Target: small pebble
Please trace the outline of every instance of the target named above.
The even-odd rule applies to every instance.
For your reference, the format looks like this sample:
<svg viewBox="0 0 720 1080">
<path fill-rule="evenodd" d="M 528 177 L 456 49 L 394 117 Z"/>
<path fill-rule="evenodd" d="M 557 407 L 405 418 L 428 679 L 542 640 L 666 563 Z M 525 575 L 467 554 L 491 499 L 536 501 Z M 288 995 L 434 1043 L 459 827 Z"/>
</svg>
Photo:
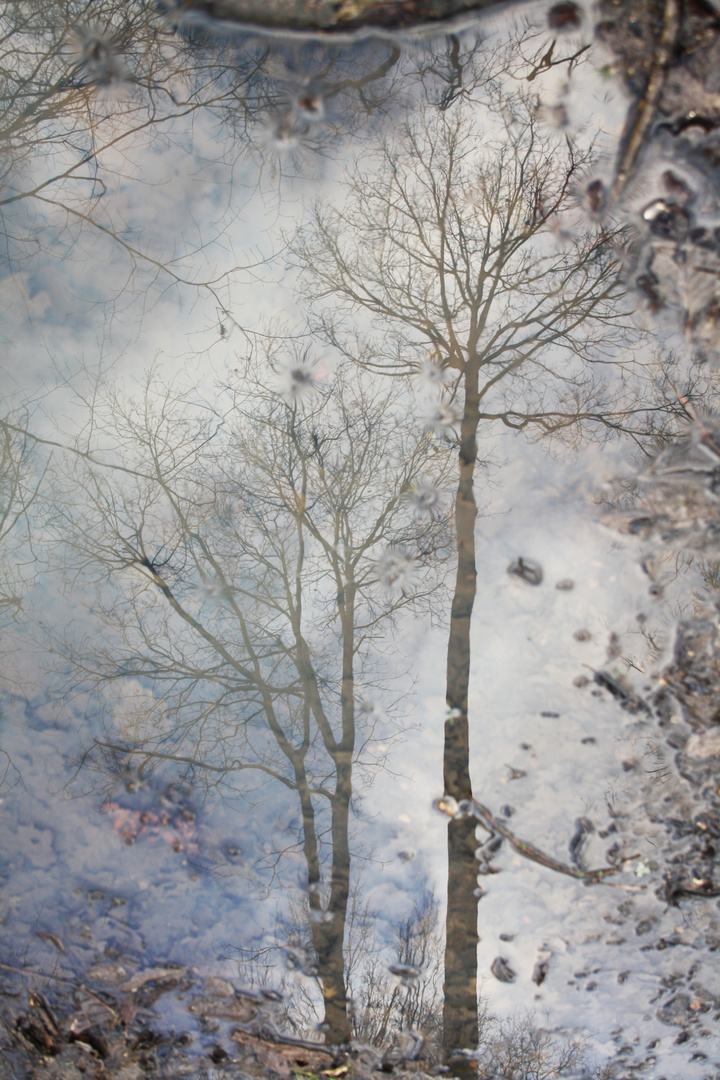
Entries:
<svg viewBox="0 0 720 1080">
<path fill-rule="evenodd" d="M 542 984 L 548 974 L 549 964 L 547 960 L 539 961 L 535 964 L 532 975 L 532 981 L 538 986 Z"/>
</svg>

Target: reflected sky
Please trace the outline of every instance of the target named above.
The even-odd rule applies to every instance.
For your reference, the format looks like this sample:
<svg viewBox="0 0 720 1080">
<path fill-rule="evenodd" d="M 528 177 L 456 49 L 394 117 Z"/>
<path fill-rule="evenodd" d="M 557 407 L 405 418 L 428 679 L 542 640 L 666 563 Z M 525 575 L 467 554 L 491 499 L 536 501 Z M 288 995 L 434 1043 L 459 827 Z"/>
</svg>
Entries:
<svg viewBox="0 0 720 1080">
<path fill-rule="evenodd" d="M 717 628 L 714 387 L 707 320 L 683 323 L 679 298 L 655 313 L 642 282 L 681 252 L 680 212 L 708 232 L 712 207 L 658 159 L 619 190 L 629 106 L 587 12 L 549 27 L 546 7 L 529 5 L 425 35 L 298 42 L 107 3 L 56 3 L 50 21 L 8 13 L 3 135 L 3 384 L 1 508 L 3 943 L 5 965 L 123 993 L 148 968 L 183 970 L 188 980 L 152 1002 L 156 1026 L 193 1032 L 198 1053 L 220 1039 L 230 1048 L 301 1042 L 362 1047 L 372 1065 L 415 1062 L 459 1076 L 525 1075 L 532 1047 L 547 1075 L 598 1076 L 609 1062 L 642 1063 L 647 1075 L 707 1076 L 720 993 L 712 952 L 720 941 L 708 822 L 715 812 L 712 718 L 697 709 L 672 654 L 678 625 Z M 687 455 L 702 459 L 688 480 Z"/>
</svg>

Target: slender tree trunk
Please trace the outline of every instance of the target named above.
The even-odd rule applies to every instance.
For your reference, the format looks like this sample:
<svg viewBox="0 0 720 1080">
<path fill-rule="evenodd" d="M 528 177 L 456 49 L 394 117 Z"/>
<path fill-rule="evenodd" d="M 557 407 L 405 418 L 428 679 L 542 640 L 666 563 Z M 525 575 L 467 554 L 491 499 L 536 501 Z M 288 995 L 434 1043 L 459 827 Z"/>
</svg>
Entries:
<svg viewBox="0 0 720 1080">
<path fill-rule="evenodd" d="M 342 738 L 331 752 L 335 766 L 336 783 L 332 801 L 332 863 L 329 906 L 324 921 L 313 921 L 313 939 L 318 958 L 318 969 L 322 983 L 325 1013 L 326 1041 L 334 1045 L 347 1044 L 351 1035 L 345 967 L 344 940 L 349 898 L 351 859 L 349 841 L 349 820 L 352 791 L 352 772 L 355 743 L 354 659 L 354 589 L 348 587 L 340 610 L 343 639 L 343 669 L 341 691 Z"/>
<path fill-rule="evenodd" d="M 479 420 L 478 365 L 471 362 L 466 369 L 464 413 L 460 433 L 459 479 L 455 505 L 457 567 L 448 645 L 446 697 L 449 713 L 445 726 L 444 749 L 444 791 L 458 800 L 472 796 L 469 762 L 468 692 L 471 656 L 470 638 L 472 613 L 476 594 L 475 524 L 477 513 L 473 482 L 477 451 L 477 432 Z M 477 965 L 477 875 L 475 821 L 471 818 L 459 821 L 450 820 L 448 830 L 448 877 L 443 1024 L 443 1054 L 447 1061 L 460 1049 L 475 1049 L 478 1043 Z M 453 1072 L 471 1074 L 474 1068 L 466 1059 L 455 1059 Z"/>
<path fill-rule="evenodd" d="M 325 1030 L 326 1042 L 335 1045 L 346 1044 L 351 1035 L 345 967 L 344 941 L 349 893 L 350 870 L 349 829 L 349 810 L 352 791 L 352 764 L 350 755 L 342 753 L 342 760 L 336 760 L 336 786 L 333 799 L 331 828 L 333 848 L 329 906 L 324 921 L 315 924 L 313 933 L 318 959 L 318 969 L 322 981 L 325 1015 Z"/>
</svg>

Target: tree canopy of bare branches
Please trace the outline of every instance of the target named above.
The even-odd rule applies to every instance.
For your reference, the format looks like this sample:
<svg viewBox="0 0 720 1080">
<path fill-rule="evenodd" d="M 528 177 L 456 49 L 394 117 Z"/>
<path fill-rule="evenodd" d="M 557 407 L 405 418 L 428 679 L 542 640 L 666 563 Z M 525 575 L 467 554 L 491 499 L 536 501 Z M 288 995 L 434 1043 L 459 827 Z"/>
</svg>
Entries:
<svg viewBox="0 0 720 1080">
<path fill-rule="evenodd" d="M 440 104 L 422 102 L 382 140 L 373 159 L 365 157 L 350 168 L 339 198 L 331 205 L 317 201 L 310 219 L 290 241 L 312 309 L 312 329 L 344 354 L 378 373 L 412 375 L 435 387 L 436 420 L 459 449 L 455 518 L 457 565 L 448 641 L 444 773 L 445 792 L 457 799 L 471 797 L 468 708 L 471 620 L 477 585 L 475 525 L 478 510 L 474 486 L 480 430 L 496 421 L 512 429 L 577 438 L 580 430 L 596 424 L 604 432 L 625 422 L 638 402 L 629 402 L 622 386 L 607 379 L 604 370 L 629 328 L 615 256 L 615 238 L 578 215 L 570 232 L 561 223 L 577 209 L 574 189 L 592 160 L 592 148 L 542 130 L 533 96 L 508 86 L 508 72 L 489 74 L 480 57 L 468 91 Z M 447 1053 L 477 1044 L 475 827 L 459 819 L 450 823 L 448 901 L 446 936 L 444 1038 Z"/>
<path fill-rule="evenodd" d="M 331 1041 L 343 1042 L 349 1034 L 343 954 L 345 920 L 350 886 L 351 800 L 360 794 L 352 776 L 364 747 L 393 698 L 391 681 L 404 675 L 396 657 L 382 658 L 396 615 L 404 608 L 426 612 L 433 603 L 447 547 L 447 517 L 426 510 L 412 497 L 418 480 L 440 491 L 453 460 L 424 433 L 399 424 L 408 396 L 401 385 L 374 382 L 348 364 L 323 383 L 306 357 L 278 347 L 273 357 L 248 360 L 211 407 L 189 404 L 189 393 L 164 389 L 150 378 L 135 403 L 112 397 L 97 402 L 93 428 L 127 473 L 109 472 L 78 455 L 56 479 L 55 527 L 68 549 L 68 572 L 98 589 L 94 610 L 104 629 L 66 647 L 77 676 L 100 685 L 119 678 L 135 680 L 152 691 L 141 698 L 139 713 L 106 741 L 114 750 L 177 762 L 194 776 L 207 774 L 248 794 L 269 781 L 295 793 L 302 813 L 302 835 L 296 843 L 304 858 L 310 921 Z"/>
</svg>

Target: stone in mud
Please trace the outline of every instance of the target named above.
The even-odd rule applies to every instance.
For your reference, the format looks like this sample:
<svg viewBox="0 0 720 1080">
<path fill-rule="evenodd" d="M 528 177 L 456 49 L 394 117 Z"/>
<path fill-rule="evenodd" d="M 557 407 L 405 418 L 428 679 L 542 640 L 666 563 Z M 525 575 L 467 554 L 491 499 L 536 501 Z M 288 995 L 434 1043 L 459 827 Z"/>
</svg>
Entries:
<svg viewBox="0 0 720 1080">
<path fill-rule="evenodd" d="M 674 240 L 683 239 L 688 233 L 690 229 L 690 218 L 687 212 L 676 203 L 667 201 L 663 199 L 656 199 L 642 210 L 642 218 L 647 224 L 652 234 L 657 237 Z"/>
<path fill-rule="evenodd" d="M 496 957 L 491 964 L 491 972 L 499 981 L 507 983 L 515 981 L 516 974 L 510 966 L 506 959 L 502 957 Z"/>
<path fill-rule="evenodd" d="M 663 1023 L 669 1025 L 683 1026 L 695 1019 L 695 1013 L 692 1008 L 690 995 L 679 992 L 657 1009 L 656 1014 L 659 1020 Z"/>
<path fill-rule="evenodd" d="M 89 968 L 87 974 L 89 979 L 108 985 L 118 985 L 125 982 L 128 977 L 128 969 L 120 963 L 98 963 Z"/>
<path fill-rule="evenodd" d="M 537 961 L 534 967 L 532 975 L 532 981 L 539 986 L 543 983 L 547 976 L 549 969 L 549 963 L 548 959 L 545 959 Z"/>
<path fill-rule="evenodd" d="M 582 860 L 582 850 L 589 835 L 594 832 L 594 826 L 591 820 L 586 817 L 581 817 L 575 820 L 575 832 L 569 843 L 570 860 L 578 868 L 583 869 Z"/>
<path fill-rule="evenodd" d="M 222 998 L 233 998 L 235 995 L 235 989 L 231 983 L 227 980 L 216 976 L 211 976 L 206 980 L 204 988 L 207 995 Z"/>
<path fill-rule="evenodd" d="M 537 586 L 541 584 L 543 580 L 543 570 L 539 563 L 533 560 L 519 557 L 509 565 L 507 571 L 509 575 L 519 578 L 530 585 Z"/>
</svg>

